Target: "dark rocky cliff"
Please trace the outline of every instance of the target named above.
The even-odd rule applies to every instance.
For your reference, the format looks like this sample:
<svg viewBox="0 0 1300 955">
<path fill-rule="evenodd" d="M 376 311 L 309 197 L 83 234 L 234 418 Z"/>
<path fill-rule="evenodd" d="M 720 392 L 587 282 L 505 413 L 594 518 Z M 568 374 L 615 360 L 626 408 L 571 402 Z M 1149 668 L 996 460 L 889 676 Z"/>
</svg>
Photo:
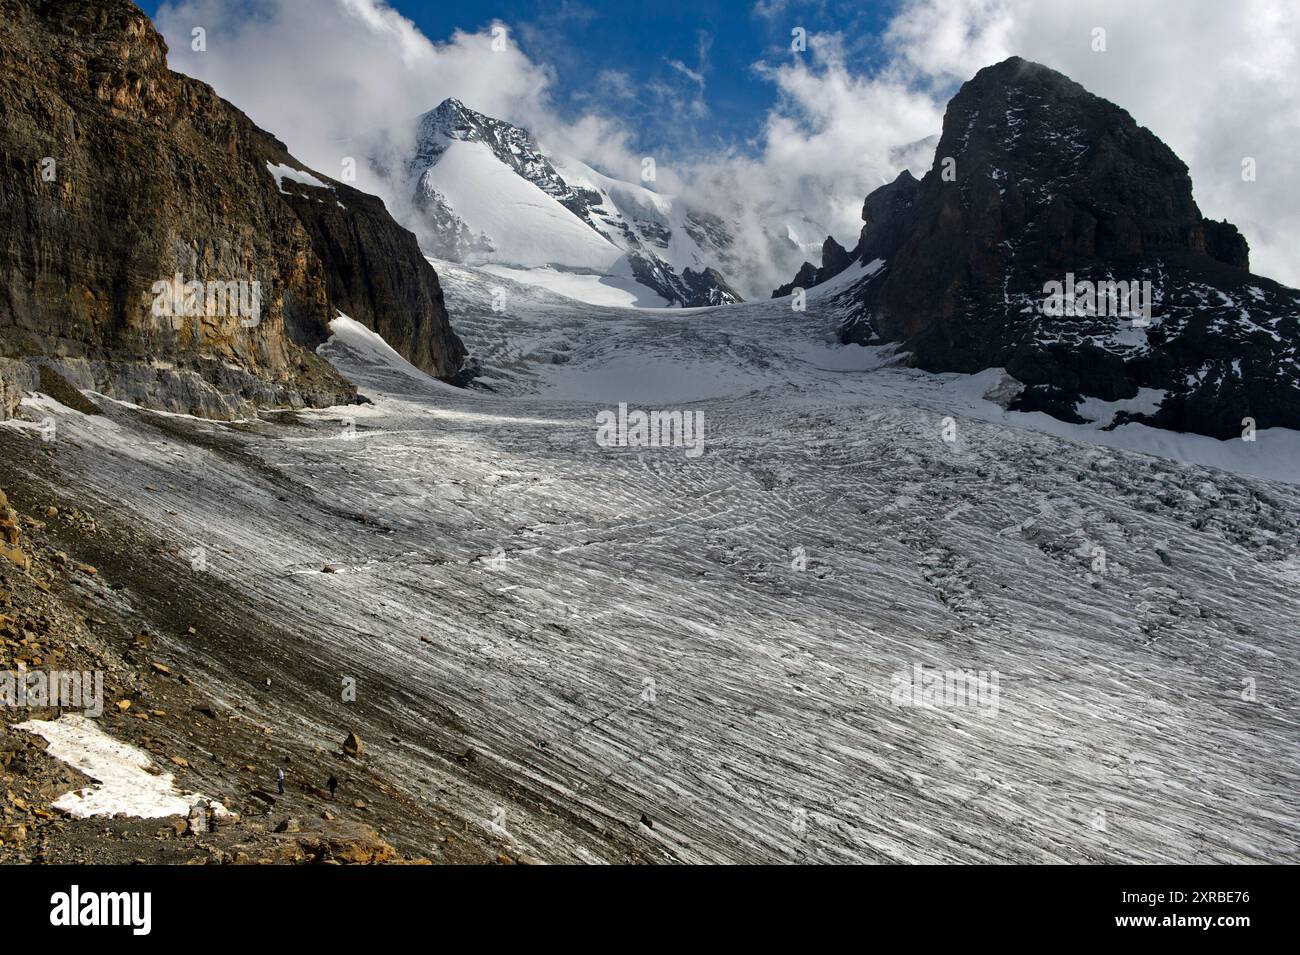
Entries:
<svg viewBox="0 0 1300 955">
<path fill-rule="evenodd" d="M 949 103 L 933 168 L 918 182 L 906 174 L 866 198 L 865 226 L 853 259 L 885 259 L 885 266 L 844 297 L 856 302 L 841 338 L 857 342 L 901 342 L 925 370 L 971 372 L 1002 366 L 1025 386 L 1014 407 L 1081 421 L 1075 408 L 1085 396 L 1111 401 L 1136 398 L 1144 388 L 1159 409 L 1130 416 L 1159 426 L 1225 437 L 1239 435 L 1248 416 L 1260 427 L 1300 427 L 1300 293 L 1250 273 L 1247 242 L 1231 224 L 1204 219 L 1194 200 L 1187 168 L 1167 146 L 1123 110 L 1047 67 L 1013 58 L 980 71 Z M 1059 315 L 1044 307 L 1049 282 L 1150 282 L 1149 316 L 1082 304 Z"/>
<path fill-rule="evenodd" d="M 260 405 L 325 405 L 355 399 L 355 389 L 312 351 L 339 310 L 377 330 L 412 362 L 443 379 L 456 375 L 465 350 L 450 328 L 436 274 L 419 253 L 414 237 L 393 222 L 379 200 L 305 170 L 278 141 L 204 84 L 166 69 L 166 45 L 146 15 L 126 0 L 0 0 L 0 377 L 7 391 L 31 378 L 33 361 L 56 365 L 75 384 L 150 406 L 218 417 L 241 415 Z M 184 282 L 258 284 L 261 305 L 255 319 L 231 307 L 203 308 L 178 316 L 157 316 L 154 284 L 179 274 Z M 291 173 L 279 179 L 267 166 Z"/>
</svg>

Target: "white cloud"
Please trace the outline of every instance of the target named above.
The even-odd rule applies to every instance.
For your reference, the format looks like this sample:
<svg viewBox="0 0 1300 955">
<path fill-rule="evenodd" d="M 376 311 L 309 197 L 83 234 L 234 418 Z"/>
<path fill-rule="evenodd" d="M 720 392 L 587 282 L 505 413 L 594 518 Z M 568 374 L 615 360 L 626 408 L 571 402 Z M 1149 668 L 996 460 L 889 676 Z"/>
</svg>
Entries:
<svg viewBox="0 0 1300 955">
<path fill-rule="evenodd" d="M 250 7 L 221 0 L 183 0 L 162 6 L 156 20 L 165 37 L 177 38 L 168 57 L 173 68 L 208 82 L 260 124 L 284 140 L 299 158 L 330 175 L 340 167 L 339 141 L 368 129 L 393 125 L 417 116 L 451 95 L 488 114 L 515 121 L 545 115 L 554 73 L 545 65 L 530 61 L 507 34 L 498 51 L 493 49 L 493 24 L 484 24 L 474 32 L 459 30 L 446 42 L 432 43 L 407 19 L 379 0 L 263 0 Z M 194 25 L 207 28 L 207 52 L 193 52 L 187 40 Z"/>
<path fill-rule="evenodd" d="M 600 92 L 613 99 L 624 100 L 633 98 L 636 94 L 635 85 L 629 73 L 619 70 L 607 69 L 601 71 L 596 77 L 596 85 Z"/>
<path fill-rule="evenodd" d="M 676 70 L 685 76 L 698 87 L 701 93 L 705 90 L 705 82 L 703 74 L 686 66 L 682 61 L 675 59 L 668 60 L 669 66 Z"/>
<path fill-rule="evenodd" d="M 774 20 L 783 15 L 790 5 L 790 0 L 757 0 L 753 9 L 753 15 L 768 20 Z"/>
<path fill-rule="evenodd" d="M 839 35 L 821 34 L 809 37 L 808 52 L 781 65 L 759 67 L 779 91 L 779 102 L 766 119 L 757 156 L 728 155 L 700 161 L 681 171 L 688 198 L 705 205 L 725 197 L 731 212 L 742 220 L 739 258 L 750 267 L 750 274 L 735 278 L 748 295 L 766 295 L 776 285 L 788 281 L 804 257 L 818 260 L 820 245 L 828 233 L 851 249 L 861 228 L 861 207 L 866 194 L 901 171 L 892 151 L 930 135 L 941 125 L 942 105 L 928 94 L 914 90 L 892 71 L 870 77 L 851 72 Z M 782 241 L 788 233 L 798 240 L 800 248 Z M 928 166 L 930 156 L 925 156 L 918 173 Z"/>
<path fill-rule="evenodd" d="M 688 100 L 681 100 L 674 91 L 665 84 L 659 84 L 655 87 L 665 99 L 671 102 L 678 102 L 677 110 L 686 109 L 694 118 L 701 119 L 708 116 L 710 112 L 705 97 L 707 83 L 706 76 L 709 70 L 709 55 L 712 44 L 712 37 L 706 31 L 699 31 L 697 35 L 697 68 L 691 68 L 679 59 L 667 59 L 668 66 L 681 75 L 695 88 L 695 95 Z"/>
</svg>

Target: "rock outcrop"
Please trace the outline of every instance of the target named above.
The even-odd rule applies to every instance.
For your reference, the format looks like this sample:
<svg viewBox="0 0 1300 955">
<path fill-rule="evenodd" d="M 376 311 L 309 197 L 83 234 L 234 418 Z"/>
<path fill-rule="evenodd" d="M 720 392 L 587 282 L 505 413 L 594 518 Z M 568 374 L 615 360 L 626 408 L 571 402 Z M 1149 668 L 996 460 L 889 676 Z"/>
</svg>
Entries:
<svg viewBox="0 0 1300 955">
<path fill-rule="evenodd" d="M 823 243 L 822 252 L 823 265 L 819 268 L 808 262 L 804 262 L 793 281 L 775 289 L 771 297 L 775 298 L 789 295 L 797 288 L 807 289 L 820 284 L 841 273 L 855 260 L 832 236 L 827 236 Z"/>
<path fill-rule="evenodd" d="M 146 15 L 126 0 L 0 0 L 0 356 L 4 381 L 23 379 L 21 365 L 39 357 L 76 386 L 159 408 L 228 419 L 261 405 L 318 406 L 355 400 L 355 388 L 314 352 L 339 310 L 372 327 L 420 368 L 445 379 L 458 373 L 465 351 L 448 324 L 438 280 L 410 234 L 395 224 L 379 200 L 304 169 L 279 142 L 203 83 L 167 70 L 165 44 Z"/>
<path fill-rule="evenodd" d="M 902 342 L 925 370 L 968 372 L 1001 366 L 1026 386 L 1012 408 L 1045 411 L 1066 420 L 1082 421 L 1077 407 L 1087 396 L 1112 402 L 1140 398 L 1116 418 L 1225 438 L 1239 435 L 1248 424 L 1300 428 L 1300 293 L 1248 272 L 1248 244 L 1232 224 L 1204 219 L 1193 198 L 1188 169 L 1169 148 L 1122 109 L 1047 67 L 1013 58 L 980 71 L 949 103 L 933 167 L 919 182 L 906 174 L 866 198 L 863 233 L 852 258 L 886 265 L 845 295 L 857 304 L 840 337 L 847 342 Z"/>
<path fill-rule="evenodd" d="M 864 225 L 851 258 L 865 262 L 870 262 L 876 259 L 891 260 L 904 239 L 904 224 L 907 220 L 906 215 L 916 198 L 920 183 L 905 168 L 894 181 L 875 190 L 864 201 L 862 216 Z"/>
<path fill-rule="evenodd" d="M 776 298 L 787 296 L 792 294 L 796 288 L 805 290 L 819 284 L 818 275 L 820 270 L 813 263 L 805 261 L 801 266 L 792 281 L 773 290 L 771 297 Z"/>
<path fill-rule="evenodd" d="M 713 306 L 738 303 L 744 301 L 739 293 L 729 285 L 720 272 L 710 266 L 697 271 L 688 267 L 683 269 L 681 276 L 683 282 L 689 292 L 681 298 L 685 307 Z"/>
<path fill-rule="evenodd" d="M 24 551 L 20 519 L 16 511 L 10 506 L 6 493 L 0 488 L 0 559 L 6 560 L 24 570 L 30 567 L 30 559 Z"/>
</svg>

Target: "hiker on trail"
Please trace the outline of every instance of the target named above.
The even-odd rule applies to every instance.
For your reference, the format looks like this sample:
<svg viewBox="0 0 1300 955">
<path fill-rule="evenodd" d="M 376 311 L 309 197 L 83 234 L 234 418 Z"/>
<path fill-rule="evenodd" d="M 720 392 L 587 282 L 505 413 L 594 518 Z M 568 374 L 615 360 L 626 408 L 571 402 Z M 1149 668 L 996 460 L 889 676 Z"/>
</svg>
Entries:
<svg viewBox="0 0 1300 955">
<path fill-rule="evenodd" d="M 285 784 L 285 774 L 283 768 L 277 768 L 277 779 L 278 793 L 283 795 L 285 791 L 284 782 Z"/>
<path fill-rule="evenodd" d="M 335 799 L 335 794 L 338 784 L 337 780 L 332 774 L 327 781 L 327 786 L 329 790 L 331 799 Z"/>
</svg>

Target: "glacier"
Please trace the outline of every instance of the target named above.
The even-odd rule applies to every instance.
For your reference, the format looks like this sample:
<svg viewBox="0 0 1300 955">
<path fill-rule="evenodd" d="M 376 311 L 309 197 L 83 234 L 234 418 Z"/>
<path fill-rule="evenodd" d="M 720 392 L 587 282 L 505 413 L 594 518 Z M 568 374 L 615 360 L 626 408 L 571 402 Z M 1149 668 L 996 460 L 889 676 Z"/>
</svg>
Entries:
<svg viewBox="0 0 1300 955">
<path fill-rule="evenodd" d="M 370 403 L 227 423 L 158 414 L 100 397 L 107 414 L 91 419 L 38 397 L 29 412 L 57 421 L 56 470 L 90 510 L 161 544 L 150 573 L 213 614 L 206 632 L 166 647 L 185 669 L 294 738 L 328 740 L 344 722 L 365 737 L 371 768 L 416 803 L 440 806 L 549 862 L 1283 862 L 1300 849 L 1297 622 L 1300 618 L 1300 435 L 1274 430 L 1237 442 L 1007 412 L 997 400 L 1000 375 L 928 375 L 891 348 L 838 344 L 839 306 L 828 290 L 810 292 L 805 313 L 785 299 L 692 310 L 599 307 L 471 267 L 438 263 L 450 313 L 484 371 L 477 390 L 453 389 L 407 364 L 374 333 L 341 316 L 321 352 L 357 384 Z M 596 416 L 623 403 L 702 414 L 705 452 L 599 446 Z M 896 691 L 901 673 L 996 675 L 996 706 L 931 705 Z M 339 675 L 357 679 L 356 703 L 338 702 Z M 5 441 L 38 441 L 16 421 Z M 276 693 L 254 692 L 273 675 Z"/>
</svg>

